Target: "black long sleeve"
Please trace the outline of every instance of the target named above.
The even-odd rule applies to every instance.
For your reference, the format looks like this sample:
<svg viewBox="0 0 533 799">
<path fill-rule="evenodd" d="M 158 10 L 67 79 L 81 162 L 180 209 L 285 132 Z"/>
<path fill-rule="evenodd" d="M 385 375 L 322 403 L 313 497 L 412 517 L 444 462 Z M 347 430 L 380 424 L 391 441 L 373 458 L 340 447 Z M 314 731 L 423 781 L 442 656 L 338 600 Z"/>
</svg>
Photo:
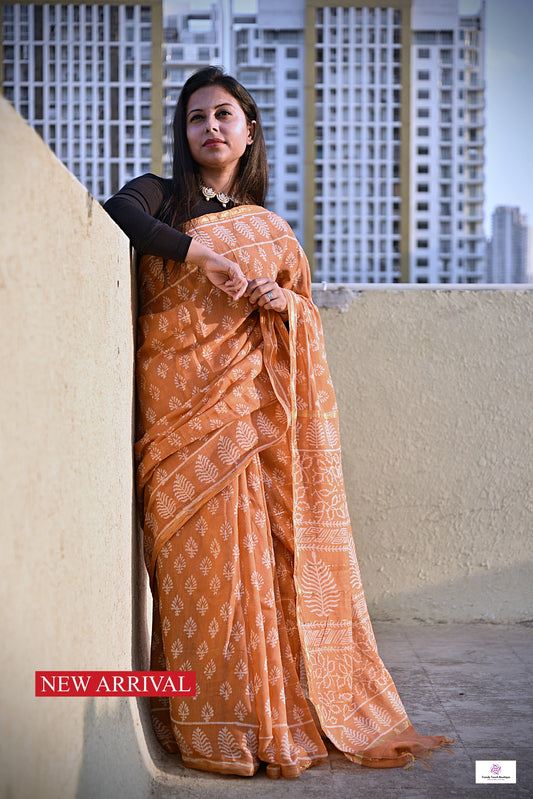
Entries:
<svg viewBox="0 0 533 799">
<path fill-rule="evenodd" d="M 184 262 L 192 239 L 187 235 L 160 221 L 157 216 L 163 204 L 170 194 L 171 181 L 149 173 L 132 180 L 106 201 L 103 207 L 126 234 L 139 254 L 148 254 L 180 262 Z"/>
</svg>

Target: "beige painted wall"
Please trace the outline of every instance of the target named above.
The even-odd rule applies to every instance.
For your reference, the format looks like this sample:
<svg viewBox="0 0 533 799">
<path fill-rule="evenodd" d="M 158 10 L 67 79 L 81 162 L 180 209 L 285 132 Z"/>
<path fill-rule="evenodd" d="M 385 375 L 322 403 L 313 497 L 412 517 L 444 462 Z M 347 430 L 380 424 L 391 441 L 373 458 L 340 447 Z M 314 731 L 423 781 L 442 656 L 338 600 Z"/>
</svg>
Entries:
<svg viewBox="0 0 533 799">
<path fill-rule="evenodd" d="M 145 708 L 132 700 L 34 698 L 34 671 L 48 669 L 128 669 L 147 666 L 138 654 L 143 608 L 132 524 L 131 424 L 133 343 L 128 243 L 103 211 L 5 101 L 0 98 L 0 236 L 0 296 L 2 387 L 0 394 L 0 526 L 2 537 L 0 735 L 1 788 L 10 799 L 50 799 L 202 795 L 207 782 L 200 780 L 197 794 L 188 774 L 173 773 L 142 729 Z M 531 562 L 531 317 L 533 294 L 522 291 L 475 292 L 395 291 L 361 291 L 346 312 L 323 310 L 327 344 L 341 408 L 346 475 L 357 544 L 370 605 L 375 618 L 512 621 L 532 617 L 530 581 L 525 577 Z"/>
<path fill-rule="evenodd" d="M 0 394 L 0 526 L 2 538 L 0 731 L 0 768 L 2 795 L 15 799 L 122 796 L 119 786 L 138 785 L 147 789 L 129 796 L 147 796 L 149 779 L 136 739 L 136 705 L 120 699 L 34 698 L 34 671 L 50 669 L 131 669 L 132 611 L 132 491 L 131 436 L 133 343 L 131 319 L 131 284 L 127 241 L 102 210 L 5 100 L 0 99 L 1 162 L 0 221 L 0 297 L 2 390 Z M 110 791 L 106 795 L 96 789 L 104 783 Z"/>
<path fill-rule="evenodd" d="M 318 305 L 342 306 L 345 310 L 321 308 L 328 356 L 340 407 L 344 466 L 355 539 L 371 614 L 377 619 L 452 621 L 514 621 L 533 618 L 533 469 L 533 367 L 533 292 L 514 288 L 495 290 L 427 290 L 386 288 L 360 292 L 340 289 L 315 292 Z"/>
</svg>

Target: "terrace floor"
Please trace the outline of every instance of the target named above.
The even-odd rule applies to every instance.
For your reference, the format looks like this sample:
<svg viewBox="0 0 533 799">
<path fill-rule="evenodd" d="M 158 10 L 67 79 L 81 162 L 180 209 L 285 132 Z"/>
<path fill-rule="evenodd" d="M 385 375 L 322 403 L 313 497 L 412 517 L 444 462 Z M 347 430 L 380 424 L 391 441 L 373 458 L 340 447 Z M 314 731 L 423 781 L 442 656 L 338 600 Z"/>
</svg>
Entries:
<svg viewBox="0 0 533 799">
<path fill-rule="evenodd" d="M 449 797 L 514 799 L 533 795 L 533 623 L 505 625 L 487 624 L 442 624 L 381 622 L 374 625 L 381 656 L 392 674 L 411 719 L 417 729 L 425 734 L 444 734 L 455 739 L 453 755 L 444 751 L 435 753 L 430 770 L 418 761 L 412 769 L 375 770 L 356 766 L 331 746 L 328 761 L 303 773 L 297 781 L 269 780 L 261 769 L 253 778 L 222 777 L 184 769 L 178 762 L 169 769 L 181 777 L 179 790 L 161 786 L 157 797 L 231 797 L 301 799 L 338 797 L 342 799 L 442 799 Z M 517 784 L 493 785 L 475 783 L 475 760 L 516 760 Z"/>
</svg>

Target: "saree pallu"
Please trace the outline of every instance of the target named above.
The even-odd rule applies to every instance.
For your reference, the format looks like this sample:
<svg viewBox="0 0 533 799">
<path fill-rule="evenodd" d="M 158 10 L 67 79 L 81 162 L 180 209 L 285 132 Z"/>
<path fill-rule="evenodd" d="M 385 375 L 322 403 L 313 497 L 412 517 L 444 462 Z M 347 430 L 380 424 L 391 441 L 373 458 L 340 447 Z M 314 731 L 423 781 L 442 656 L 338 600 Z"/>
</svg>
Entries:
<svg viewBox="0 0 533 799">
<path fill-rule="evenodd" d="M 421 737 L 412 728 L 391 678 L 378 655 L 359 574 L 343 484 L 337 408 L 327 364 L 319 314 L 311 300 L 309 268 L 304 254 L 288 225 L 275 214 L 256 206 L 244 206 L 192 220 L 189 233 L 207 246 L 238 262 L 248 279 L 266 275 L 277 281 L 286 294 L 288 325 L 277 312 L 254 308 L 245 297 L 236 301 L 213 286 L 196 266 L 164 263 L 158 258 L 144 255 L 140 264 L 139 336 L 137 357 L 138 439 L 136 445 L 138 502 L 144 537 L 145 555 L 154 593 L 152 668 L 196 672 L 197 697 L 153 701 L 152 713 L 156 735 L 167 750 L 180 752 L 186 767 L 251 776 L 263 761 L 289 778 L 326 757 L 326 749 L 301 685 L 305 681 L 323 733 L 352 761 L 379 767 L 402 766 L 447 742 L 443 736 Z"/>
</svg>

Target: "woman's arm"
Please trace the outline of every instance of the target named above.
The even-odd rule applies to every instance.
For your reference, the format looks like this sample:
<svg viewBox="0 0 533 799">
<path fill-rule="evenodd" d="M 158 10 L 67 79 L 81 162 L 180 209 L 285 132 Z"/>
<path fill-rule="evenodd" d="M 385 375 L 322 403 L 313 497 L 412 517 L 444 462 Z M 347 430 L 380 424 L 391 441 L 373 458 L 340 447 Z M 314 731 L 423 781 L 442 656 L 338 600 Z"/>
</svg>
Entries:
<svg viewBox="0 0 533 799">
<path fill-rule="evenodd" d="M 105 202 L 103 207 L 126 234 L 139 254 L 148 254 L 180 262 L 185 261 L 192 238 L 155 218 L 168 196 L 168 182 L 152 174 L 146 174 L 132 180 Z"/>
<path fill-rule="evenodd" d="M 191 263 L 199 266 L 213 284 L 235 299 L 242 297 L 247 286 L 247 282 L 239 266 L 234 262 L 208 248 L 192 238 L 155 218 L 168 196 L 168 182 L 152 174 L 146 174 L 131 181 L 105 203 L 104 208 L 127 235 L 136 250 L 141 254 L 148 254 L 174 261 Z"/>
</svg>

